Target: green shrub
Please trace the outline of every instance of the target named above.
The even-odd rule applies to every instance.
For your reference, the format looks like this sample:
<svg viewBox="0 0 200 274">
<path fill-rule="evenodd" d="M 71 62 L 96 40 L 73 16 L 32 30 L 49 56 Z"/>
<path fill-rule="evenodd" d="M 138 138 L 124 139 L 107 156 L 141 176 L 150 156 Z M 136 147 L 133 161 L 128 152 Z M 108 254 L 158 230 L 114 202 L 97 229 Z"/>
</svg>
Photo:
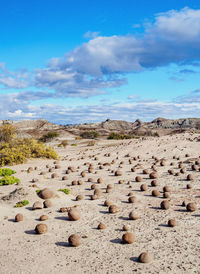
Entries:
<svg viewBox="0 0 200 274">
<path fill-rule="evenodd" d="M 129 135 L 126 135 L 118 133 L 113 132 L 111 133 L 110 134 L 107 139 L 119 140 L 130 139 L 133 137 Z"/>
<path fill-rule="evenodd" d="M 42 158 L 57 159 L 58 157 L 57 153 L 49 146 L 48 147 L 43 144 L 40 143 L 33 139 L 17 139 L 19 140 L 15 140 L 15 142 L 6 142 L 1 144 L 0 149 L 0 166 L 19 164 L 23 163 L 29 158 Z"/>
<path fill-rule="evenodd" d="M 99 133 L 95 131 L 85 131 L 80 134 L 80 135 L 82 138 L 91 139 L 97 138 L 99 135 Z"/>
<path fill-rule="evenodd" d="M 54 131 L 50 132 L 49 132 L 41 137 L 39 140 L 43 142 L 46 142 L 51 140 L 59 136 L 60 135 L 56 132 L 52 132 Z"/>
<path fill-rule="evenodd" d="M 76 146 L 78 145 L 74 143 L 72 144 L 70 145 L 72 146 Z"/>
<path fill-rule="evenodd" d="M 59 149 L 61 147 L 63 147 L 61 143 L 59 144 L 58 145 Z"/>
<path fill-rule="evenodd" d="M 38 195 L 40 194 L 41 190 L 39 189 L 37 189 L 36 192 Z"/>
<path fill-rule="evenodd" d="M 19 207 L 23 207 L 29 204 L 29 201 L 27 200 L 22 200 L 24 201 L 17 202 L 15 206 L 14 207 L 18 208 Z"/>
<path fill-rule="evenodd" d="M 20 180 L 17 178 L 13 176 L 6 176 L 0 179 L 0 186 L 7 185 L 15 184 L 16 183 L 20 183 Z"/>
<path fill-rule="evenodd" d="M 68 189 L 59 189 L 58 191 L 64 192 L 65 194 L 69 194 L 70 192 L 70 190 Z"/>
<path fill-rule="evenodd" d="M 14 170 L 7 168 L 3 168 L 5 169 L 0 169 L 0 176 L 3 176 L 1 177 L 5 176 L 9 176 L 16 173 Z"/>
</svg>

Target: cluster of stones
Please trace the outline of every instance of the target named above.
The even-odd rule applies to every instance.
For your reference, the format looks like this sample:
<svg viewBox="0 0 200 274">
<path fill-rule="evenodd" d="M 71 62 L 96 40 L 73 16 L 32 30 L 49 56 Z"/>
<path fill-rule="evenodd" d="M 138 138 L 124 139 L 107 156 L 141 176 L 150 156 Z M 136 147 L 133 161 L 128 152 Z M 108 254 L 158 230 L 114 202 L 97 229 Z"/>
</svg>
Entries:
<svg viewBox="0 0 200 274">
<path fill-rule="evenodd" d="M 110 162 L 99 162 L 96 169 L 94 163 L 84 162 L 85 169 L 81 171 L 79 167 L 68 166 L 64 173 L 67 174 L 61 177 L 63 181 L 68 181 L 71 173 L 79 172 L 79 178 L 76 180 L 72 180 L 70 184 L 72 187 L 84 185 L 84 181 L 91 183 L 91 200 L 95 200 L 103 198 L 108 194 L 115 191 L 115 186 L 109 182 L 104 189 L 100 187 L 106 183 L 104 179 L 100 177 L 96 179 L 92 176 L 98 174 L 98 170 L 107 168 L 107 172 L 116 177 L 121 177 L 117 184 L 121 185 L 126 184 L 131 188 L 134 183 L 140 183 L 140 192 L 147 192 L 151 188 L 159 187 L 159 169 L 166 166 L 168 163 L 168 159 L 159 159 L 152 155 L 153 162 L 151 167 L 145 168 L 141 165 L 141 156 L 131 157 L 129 155 L 125 155 L 128 160 L 128 165 L 131 165 L 130 170 L 131 176 L 139 170 L 142 170 L 142 175 L 137 175 L 130 181 L 126 182 L 123 178 L 123 173 L 122 168 L 126 161 L 120 161 L 117 170 L 111 168 L 119 158 L 118 156 Z M 181 176 L 181 174 L 185 174 L 185 180 L 192 182 L 185 187 L 189 190 L 192 189 L 192 183 L 195 179 L 194 172 L 200 172 L 200 160 L 196 160 L 189 168 L 179 158 L 173 157 L 173 159 L 179 161 L 175 172 L 175 169 L 175 163 L 171 161 L 170 166 L 174 167 L 168 170 L 168 174 L 172 176 Z M 165 210 L 170 210 L 173 206 L 170 199 L 173 194 L 173 190 L 170 186 L 166 185 L 161 190 L 157 189 L 152 189 L 151 193 L 152 197 L 157 197 L 161 198 L 162 193 L 163 200 L 160 203 L 160 209 Z M 39 196 L 43 201 L 37 201 L 33 204 L 32 209 L 35 210 L 52 207 L 52 203 L 50 199 L 55 196 L 55 192 L 48 188 L 44 188 L 39 194 Z M 67 212 L 69 221 L 78 221 L 81 217 L 81 213 L 77 206 L 69 208 L 64 207 L 60 209 L 60 212 Z M 122 230 L 127 232 L 122 235 L 122 243 L 127 244 L 133 244 L 136 240 L 136 235 L 129 231 L 131 226 L 124 224 Z M 109 214 L 118 214 L 121 210 L 117 203 L 113 203 L 110 199 L 106 199 L 103 204 L 107 208 Z M 70 246 L 77 247 L 82 244 L 82 237 L 76 233 L 69 236 L 68 241 Z M 142 263 L 149 263 L 153 261 L 153 255 L 142 251 L 137 260 Z M 54 171 L 62 168 L 59 162 L 54 162 L 54 167 L 46 166 L 53 179 L 59 178 L 59 174 Z M 47 225 L 43 223 L 38 223 L 35 228 L 35 232 L 38 234 L 42 234 L 47 233 L 48 229 Z M 131 204 L 138 204 L 138 197 L 132 191 L 128 193 L 127 202 Z M 183 204 L 188 212 L 193 212 L 198 209 L 195 202 L 183 203 Z M 135 221 L 142 218 L 134 209 L 128 214 L 128 220 Z M 169 219 L 167 223 L 169 227 L 175 227 L 177 224 L 175 219 Z M 106 223 L 100 222 L 96 228 L 100 230 L 104 230 L 107 228 Z M 18 222 L 23 221 L 23 215 L 19 212 L 15 217 L 15 221 Z M 84 195 L 78 194 L 75 199 L 77 201 L 81 201 L 85 199 Z M 40 215 L 40 221 L 44 221 L 48 220 L 48 215 Z M 39 175 L 46 175 L 47 171 L 41 171 Z M 38 169 L 28 168 L 28 173 Z M 33 178 L 32 182 L 38 182 L 38 178 Z M 94 161 L 98 161 L 98 156 L 93 157 Z M 111 157 L 111 154 L 107 153 L 104 157 Z M 147 179 L 150 180 L 150 184 L 147 183 Z M 132 166 L 135 161 L 139 162 Z M 78 159 L 84 159 L 84 155 L 83 157 Z M 191 172 L 187 174 L 188 170 Z M 189 157 L 187 154 L 185 157 Z M 91 176 L 88 179 L 87 176 Z"/>
</svg>

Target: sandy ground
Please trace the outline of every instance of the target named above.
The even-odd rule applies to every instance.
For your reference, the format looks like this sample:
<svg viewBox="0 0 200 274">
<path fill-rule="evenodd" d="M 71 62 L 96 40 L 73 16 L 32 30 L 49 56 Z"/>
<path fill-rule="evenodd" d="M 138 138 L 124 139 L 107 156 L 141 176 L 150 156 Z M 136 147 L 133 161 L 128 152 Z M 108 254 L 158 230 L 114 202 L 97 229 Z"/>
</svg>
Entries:
<svg viewBox="0 0 200 274">
<path fill-rule="evenodd" d="M 25 164 L 11 167 L 18 173 L 14 175 L 22 181 L 19 186 L 13 185 L 0 187 L 0 199 L 17 188 L 23 187 L 27 192 L 23 197 L 16 195 L 7 201 L 0 200 L 0 238 L 1 242 L 0 249 L 0 273 L 99 273 L 200 273 L 200 218 L 199 207 L 200 189 L 199 185 L 200 179 L 200 172 L 191 170 L 192 158 L 200 158 L 200 143 L 193 139 L 198 135 L 185 134 L 155 138 L 150 137 L 144 140 L 108 141 L 97 141 L 96 145 L 91 147 L 85 145 L 69 146 L 65 148 L 57 148 L 58 154 L 64 158 L 60 162 L 61 168 L 54 170 L 60 177 L 52 180 L 51 175 L 46 167 L 46 163 L 54 167 L 53 160 L 32 160 Z M 35 190 L 46 188 L 54 189 L 58 195 L 52 200 L 53 207 L 32 211 L 32 205 L 36 200 L 41 200 L 36 194 Z M 160 159 L 166 157 L 167 163 L 164 167 L 157 163 L 159 186 L 151 187 L 151 179 L 142 173 L 144 168 L 150 168 L 155 161 L 152 157 L 153 155 Z M 60 207 L 79 205 L 81 216 L 80 220 L 74 222 L 68 220 L 67 213 L 59 212 Z M 95 183 L 100 176 L 104 182 L 98 186 L 103 190 L 103 196 L 96 200 L 91 200 L 90 196 L 93 192 L 87 178 L 93 178 Z M 130 225 L 130 230 L 136 235 L 136 241 L 132 244 L 122 244 L 121 240 L 124 233 L 122 229 L 124 224 Z M 48 233 L 41 235 L 36 235 L 34 231 L 36 224 L 40 223 L 39 218 L 42 214 L 48 215 L 49 219 L 44 222 L 48 225 Z M 163 199 L 163 189 L 166 185 L 171 187 L 170 206 L 170 210 L 160 210 L 160 204 Z M 69 247 L 68 242 L 68 237 L 76 232 L 82 236 L 82 244 L 78 247 Z M 148 264 L 139 263 L 137 259 L 141 252 L 148 252 L 154 256 L 153 262 Z M 120 207 L 120 212 L 113 214 L 108 214 L 108 208 L 103 205 L 107 198 Z M 177 173 L 180 160 L 183 164 L 187 171 L 179 176 L 168 175 L 168 169 L 173 168 Z M 181 205 L 184 200 L 188 203 L 193 201 L 197 204 L 198 210 L 194 212 L 189 212 Z M 77 171 L 70 173 L 66 182 L 61 180 L 68 166 L 74 166 Z M 30 204 L 23 208 L 13 208 L 17 201 L 28 199 Z M 129 212 L 134 209 L 140 217 L 137 221 L 132 221 L 128 219 Z M 193 173 L 192 189 L 186 189 L 187 184 L 186 177 L 188 173 Z M 138 201 L 134 204 L 128 203 L 128 194 L 132 190 Z M 172 228 L 167 226 L 167 221 L 172 218 L 176 219 L 178 225 Z M 21 213 L 25 216 L 22 222 L 14 222 L 16 213 Z M 115 159 L 115 163 L 100 170 L 97 163 L 110 163 Z M 71 189 L 71 194 L 67 195 L 56 191 L 60 188 L 67 188 Z M 94 173 L 88 173 L 86 162 L 94 164 Z M 110 193 L 105 192 L 106 184 L 114 184 L 114 190 Z M 105 223 L 107 227 L 104 231 L 96 229 L 100 221 Z M 154 188 L 161 192 L 160 197 L 154 197 L 150 194 Z M 71 181 L 83 179 L 83 185 L 72 186 Z M 143 182 L 148 185 L 148 190 L 144 192 L 140 191 L 140 186 Z M 111 171 L 122 170 L 122 176 L 116 178 Z M 84 199 L 79 202 L 74 199 L 79 194 L 84 195 Z M 142 164 L 134 173 L 129 170 L 137 164 Z M 37 187 L 32 187 L 32 178 L 38 178 Z M 37 166 L 38 170 L 27 173 L 27 168 Z M 133 160 L 133 164 L 129 164 L 129 159 L 139 155 L 141 159 Z M 142 182 L 135 182 L 135 176 L 142 176 Z M 86 177 L 81 179 L 80 172 L 86 170 Z M 47 171 L 46 175 L 39 175 L 41 171 Z M 119 184 L 118 181 L 124 179 L 124 184 Z M 173 159 L 173 156 L 180 157 L 181 160 Z M 118 165 L 123 161 L 121 169 Z M 175 166 L 169 166 L 172 161 Z M 110 156 L 104 156 L 110 152 Z M 190 157 L 184 157 L 188 153 Z M 130 157 L 125 157 L 128 153 Z"/>
</svg>

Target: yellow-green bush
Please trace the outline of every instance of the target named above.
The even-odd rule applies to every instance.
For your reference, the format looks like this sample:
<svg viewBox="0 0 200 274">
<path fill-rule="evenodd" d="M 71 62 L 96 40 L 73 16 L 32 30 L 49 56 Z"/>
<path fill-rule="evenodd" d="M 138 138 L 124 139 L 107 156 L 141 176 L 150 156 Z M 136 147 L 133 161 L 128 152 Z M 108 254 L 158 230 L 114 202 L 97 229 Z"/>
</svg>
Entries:
<svg viewBox="0 0 200 274">
<path fill-rule="evenodd" d="M 49 146 L 44 146 L 46 145 L 40 143 L 33 139 L 19 139 L 9 142 L 5 142 L 0 145 L 0 166 L 10 165 L 23 163 L 29 158 L 44 158 L 57 159 L 58 157 L 57 153 Z"/>
<path fill-rule="evenodd" d="M 16 135 L 16 131 L 15 127 L 11 124 L 2 124 L 0 127 L 0 142 L 9 142 L 14 139 Z"/>
<path fill-rule="evenodd" d="M 66 188 L 67 189 L 59 189 L 58 191 L 64 192 L 66 194 L 70 194 L 70 190 Z"/>
<path fill-rule="evenodd" d="M 1 167 L 0 172 L 0 176 L 3 176 L 1 177 L 5 176 L 9 176 L 16 173 L 14 170 L 8 168 L 4 168 L 2 169 Z"/>
<path fill-rule="evenodd" d="M 4 177 L 0 179 L 0 186 L 7 185 L 9 185 L 17 183 L 17 184 L 20 183 L 20 180 L 17 178 L 13 176 L 4 176 Z"/>
<path fill-rule="evenodd" d="M 22 200 L 24 201 L 17 202 L 15 206 L 14 205 L 15 208 L 22 207 L 23 207 L 29 204 L 29 201 L 27 200 Z"/>
</svg>

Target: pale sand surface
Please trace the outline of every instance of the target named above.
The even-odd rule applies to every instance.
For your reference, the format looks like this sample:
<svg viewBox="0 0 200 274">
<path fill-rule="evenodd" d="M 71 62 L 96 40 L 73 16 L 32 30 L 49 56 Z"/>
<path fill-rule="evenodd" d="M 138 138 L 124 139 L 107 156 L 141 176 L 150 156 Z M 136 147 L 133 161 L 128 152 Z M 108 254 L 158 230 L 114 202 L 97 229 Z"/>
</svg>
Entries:
<svg viewBox="0 0 200 274">
<path fill-rule="evenodd" d="M 54 166 L 53 160 L 32 160 L 25 164 L 11 167 L 18 172 L 14 175 L 21 179 L 21 185 L 4 186 L 0 187 L 0 197 L 5 196 L 15 189 L 24 186 L 27 190 L 28 194 L 23 197 L 17 197 L 13 200 L 0 202 L 0 258 L 0 273 L 101 273 L 200 273 L 200 214 L 199 210 L 200 190 L 200 171 L 191 171 L 191 163 L 183 163 L 188 172 L 179 176 L 169 175 L 167 171 L 173 167 L 176 173 L 179 160 L 173 158 L 173 156 L 180 156 L 180 162 L 193 158 L 200 158 L 200 142 L 192 141 L 197 135 L 185 134 L 155 138 L 150 137 L 144 140 L 108 141 L 97 141 L 96 146 L 79 145 L 75 147 L 57 148 L 59 155 L 63 156 L 66 160 L 60 160 L 61 169 L 54 171 L 59 174 L 59 178 L 53 180 L 45 165 Z M 54 207 L 35 211 L 31 209 L 33 202 L 40 200 L 35 191 L 46 187 L 56 190 L 60 188 L 68 188 L 72 191 L 70 195 L 58 192 L 57 197 L 51 199 Z M 152 154 L 160 159 L 164 157 L 168 160 L 166 166 L 162 167 L 158 164 L 158 187 L 150 187 L 151 180 L 148 175 L 141 174 L 144 168 L 150 168 L 153 162 Z M 69 221 L 66 213 L 59 213 L 60 207 L 65 207 L 79 205 L 81 216 L 80 220 L 75 222 Z M 93 192 L 87 178 L 94 178 L 95 183 L 100 176 L 103 180 L 103 184 L 98 185 L 103 191 L 103 196 L 97 200 L 91 200 L 90 196 Z M 137 240 L 132 244 L 122 244 L 121 239 L 124 232 L 122 228 L 124 224 L 129 224 Z M 35 225 L 41 222 L 37 219 L 43 214 L 49 215 L 49 219 L 45 222 L 48 226 L 48 233 L 41 235 L 34 234 Z M 160 210 L 160 204 L 163 199 L 162 187 L 166 185 L 170 186 L 172 191 L 170 197 L 170 210 Z M 68 246 L 68 237 L 74 233 L 78 233 L 83 237 L 81 246 L 76 248 Z M 154 261 L 149 264 L 142 264 L 136 261 L 141 252 L 148 252 L 154 255 Z M 102 205 L 107 198 L 120 207 L 120 212 L 116 214 L 108 214 L 108 208 Z M 198 210 L 194 212 L 188 212 L 181 205 L 184 200 L 188 202 L 194 201 L 198 205 Z M 77 171 L 69 174 L 67 182 L 61 179 L 68 166 L 80 167 Z M 121 161 L 125 161 L 121 169 L 123 176 L 119 177 L 114 176 L 108 169 L 117 170 Z M 15 203 L 26 198 L 31 203 L 23 208 L 14 208 Z M 191 172 L 195 179 L 191 183 L 193 187 L 190 191 L 186 187 L 188 183 L 185 176 Z M 135 221 L 128 220 L 129 212 L 134 209 L 141 217 Z M 138 198 L 138 202 L 134 204 L 127 203 L 130 190 Z M 101 171 L 98 167 L 98 162 L 110 163 L 113 159 L 117 160 L 114 165 L 106 166 Z M 173 228 L 165 226 L 170 218 L 176 218 L 177 226 Z M 21 213 L 25 216 L 23 221 L 18 223 L 14 222 L 14 218 L 17 213 Z M 94 163 L 94 170 L 92 174 L 87 172 L 88 167 L 84 165 L 85 162 Z M 105 188 L 108 183 L 114 184 L 114 190 L 110 193 L 105 193 Z M 83 180 L 83 185 L 77 186 L 71 186 L 71 181 L 79 179 Z M 100 221 L 105 223 L 107 227 L 104 231 L 96 229 Z M 152 197 L 151 193 L 153 189 L 158 189 L 161 193 L 160 197 Z M 147 191 L 141 192 L 139 187 L 143 182 L 149 186 Z M 30 187 L 32 178 L 38 178 L 37 188 Z M 129 170 L 138 163 L 143 166 L 134 173 Z M 140 158 L 130 165 L 128 160 L 140 154 Z M 84 200 L 74 201 L 77 194 L 84 194 Z M 135 176 L 140 175 L 143 179 L 142 183 L 135 182 Z M 37 166 L 38 170 L 27 173 L 27 168 Z M 86 177 L 81 179 L 80 172 L 86 169 Z M 119 179 L 125 179 L 125 184 L 118 184 Z M 48 171 L 45 176 L 38 175 L 42 171 Z M 103 156 L 107 153 L 111 153 L 110 157 Z M 184 157 L 187 152 L 191 157 Z M 86 159 L 78 159 L 83 155 Z M 94 160 L 94 156 L 98 156 L 98 160 Z M 174 166 L 170 166 L 171 162 L 175 162 Z M 129 153 L 131 157 L 124 157 Z M 126 183 L 130 181 L 130 186 Z"/>
</svg>

